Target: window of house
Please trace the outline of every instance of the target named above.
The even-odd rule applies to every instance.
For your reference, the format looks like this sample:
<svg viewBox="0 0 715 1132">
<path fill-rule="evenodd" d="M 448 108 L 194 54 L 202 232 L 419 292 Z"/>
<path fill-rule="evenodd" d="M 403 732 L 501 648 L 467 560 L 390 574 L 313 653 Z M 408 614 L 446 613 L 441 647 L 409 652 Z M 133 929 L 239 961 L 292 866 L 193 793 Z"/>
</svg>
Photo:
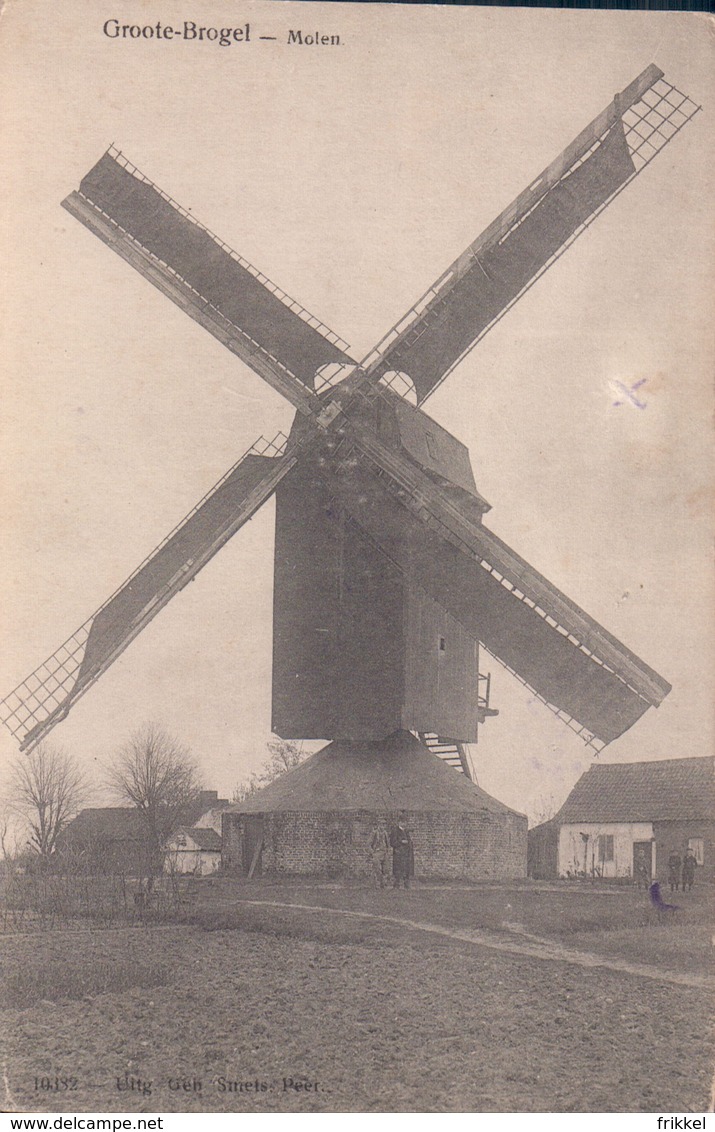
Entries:
<svg viewBox="0 0 715 1132">
<path fill-rule="evenodd" d="M 702 866 L 704 862 L 704 843 L 702 838 L 690 838 L 688 841 L 688 848 L 693 850 L 698 865 Z"/>
<path fill-rule="evenodd" d="M 440 637 L 439 640 L 439 650 L 442 652 L 446 651 L 446 640 L 444 637 Z"/>
<path fill-rule="evenodd" d="M 598 856 L 600 862 L 608 862 L 614 860 L 614 835 L 599 835 L 598 840 Z"/>
</svg>

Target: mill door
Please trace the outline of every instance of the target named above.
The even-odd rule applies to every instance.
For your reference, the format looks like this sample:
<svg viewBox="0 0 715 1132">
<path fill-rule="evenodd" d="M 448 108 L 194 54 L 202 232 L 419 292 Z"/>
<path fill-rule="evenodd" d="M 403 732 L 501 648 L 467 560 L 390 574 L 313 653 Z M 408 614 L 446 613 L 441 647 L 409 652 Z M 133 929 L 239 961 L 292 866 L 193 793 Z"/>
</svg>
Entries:
<svg viewBox="0 0 715 1132">
<path fill-rule="evenodd" d="M 247 876 L 261 875 L 262 870 L 263 824 L 263 816 L 248 816 L 244 819 L 243 860 L 243 873 Z"/>
</svg>

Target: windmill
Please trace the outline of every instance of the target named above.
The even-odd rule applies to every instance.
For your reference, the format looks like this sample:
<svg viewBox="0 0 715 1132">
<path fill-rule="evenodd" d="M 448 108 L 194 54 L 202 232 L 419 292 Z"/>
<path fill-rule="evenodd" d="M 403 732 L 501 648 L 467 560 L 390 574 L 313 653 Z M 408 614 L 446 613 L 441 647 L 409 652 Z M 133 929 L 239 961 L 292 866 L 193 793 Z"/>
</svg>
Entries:
<svg viewBox="0 0 715 1132">
<path fill-rule="evenodd" d="M 652 64 L 619 94 L 452 264 L 360 363 L 351 357 L 348 345 L 171 199 L 112 146 L 63 203 L 64 208 L 285 397 L 297 409 L 290 435 L 258 440 L 100 608 L 0 704 L 0 719 L 27 751 L 47 735 L 142 630 L 274 493 L 277 499 L 274 610 L 273 730 L 284 737 L 374 742 L 400 729 L 421 735 L 443 758 L 470 774 L 465 745 L 476 740 L 478 727 L 491 713 L 487 678 L 479 675 L 479 649 L 487 652 L 596 750 L 615 739 L 668 694 L 669 684 L 488 529 L 482 519 L 490 506 L 477 490 L 466 447 L 428 416 L 421 406 L 472 348 L 700 109 Z"/>
</svg>

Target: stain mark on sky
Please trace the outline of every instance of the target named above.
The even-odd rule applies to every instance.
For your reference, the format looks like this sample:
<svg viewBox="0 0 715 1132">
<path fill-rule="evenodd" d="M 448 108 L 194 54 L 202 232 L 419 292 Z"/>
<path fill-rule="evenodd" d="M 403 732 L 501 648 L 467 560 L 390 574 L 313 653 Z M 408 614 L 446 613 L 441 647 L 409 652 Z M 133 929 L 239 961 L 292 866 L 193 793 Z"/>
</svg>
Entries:
<svg viewBox="0 0 715 1132">
<path fill-rule="evenodd" d="M 614 381 L 612 384 L 616 392 L 620 394 L 623 399 L 613 401 L 613 406 L 616 407 L 629 402 L 639 409 L 646 409 L 647 403 L 636 396 L 635 391 L 646 383 L 647 378 L 643 378 L 628 387 L 619 381 Z"/>
</svg>

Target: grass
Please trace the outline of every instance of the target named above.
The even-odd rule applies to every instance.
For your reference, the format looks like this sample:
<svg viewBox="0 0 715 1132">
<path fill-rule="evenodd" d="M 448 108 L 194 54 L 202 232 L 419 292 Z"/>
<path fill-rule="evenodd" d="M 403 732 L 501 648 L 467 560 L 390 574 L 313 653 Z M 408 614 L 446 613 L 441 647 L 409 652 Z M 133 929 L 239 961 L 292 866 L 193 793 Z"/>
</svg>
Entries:
<svg viewBox="0 0 715 1132">
<path fill-rule="evenodd" d="M 575 882 L 546 885 L 534 882 L 415 886 L 408 892 L 378 891 L 360 886 L 289 880 L 279 883 L 214 877 L 187 890 L 185 885 L 164 892 L 159 884 L 152 906 L 138 913 L 133 901 L 131 885 L 106 877 L 55 877 L 25 878 L 12 887 L 0 912 L 0 929 L 20 931 L 53 930 L 87 920 L 103 927 L 144 921 L 150 923 L 185 922 L 209 931 L 236 930 L 330 943 L 383 938 L 389 927 L 369 928 L 370 921 L 297 913 L 290 909 L 263 909 L 246 904 L 238 911 L 237 902 L 244 900 L 311 904 L 430 922 L 449 929 L 468 928 L 540 936 L 567 947 L 597 952 L 670 968 L 704 972 L 712 969 L 712 914 L 709 890 L 704 887 L 675 895 L 676 913 L 658 913 L 645 894 L 630 888 Z"/>
<path fill-rule="evenodd" d="M 140 963 L 120 959 L 96 961 L 92 964 L 79 962 L 71 958 L 57 958 L 49 961 L 39 962 L 29 959 L 7 975 L 0 990 L 0 1007 L 25 1008 L 41 1002 L 74 1001 L 102 994 L 118 994 L 135 987 L 148 988 L 167 985 L 170 981 L 170 970 L 166 963 L 156 960 Z"/>
<path fill-rule="evenodd" d="M 318 939 L 326 942 L 370 937 L 372 930 L 384 936 L 390 925 L 369 928 L 370 920 L 328 918 L 312 912 L 303 917 L 289 909 L 271 909 L 238 904 L 242 899 L 318 905 L 434 923 L 446 928 L 486 929 L 497 932 L 536 935 L 567 947 L 597 952 L 674 969 L 708 973 L 712 968 L 712 902 L 709 888 L 678 895 L 679 912 L 672 914 L 658 913 L 644 892 L 607 886 L 568 884 L 546 887 L 535 884 L 469 886 L 462 888 L 416 886 L 407 892 L 288 883 L 280 886 L 225 880 L 214 884 L 191 913 L 189 922 L 206 929 L 211 926 L 257 931 Z"/>
<path fill-rule="evenodd" d="M 4 1010 L 7 1068 L 14 1110 L 85 1111 L 309 1112 L 700 1111 L 707 1105 L 713 1053 L 708 1027 L 708 996 L 700 990 L 663 984 L 604 969 L 596 971 L 497 952 L 366 919 L 247 906 L 196 909 L 196 924 L 3 937 L 4 967 L 12 979 L 25 968 L 100 973 L 93 991 L 90 977 L 73 976 L 83 997 Z M 170 962 L 171 983 L 108 987 L 103 975 L 110 970 L 154 971 Z M 32 1084 L 37 1075 L 76 1075 L 77 1093 L 38 1097 Z M 151 1083 L 151 1094 L 117 1093 L 116 1081 L 126 1073 Z M 257 1080 L 268 1086 L 261 1094 L 222 1091 L 220 1082 Z M 388 894 L 415 920 L 415 905 L 427 893 Z M 168 1081 L 180 1077 L 201 1080 L 201 1093 L 171 1091 Z M 319 1089 L 311 1093 L 284 1088 L 284 1077 L 318 1082 Z M 339 890 L 302 891 L 315 904 L 347 895 Z M 383 893 L 362 893 L 365 903 L 379 904 Z M 452 893 L 462 915 L 464 894 Z M 260 897 L 259 887 L 245 894 Z"/>
<path fill-rule="evenodd" d="M 100 930 L 94 919 L 42 920 L 0 935 L 5 981 L 0 998 L 12 1111 L 175 1111 L 281 1112 L 702 1111 L 708 1105 L 713 1057 L 708 992 L 628 973 L 486 949 L 465 940 L 431 934 L 396 920 L 426 922 L 447 929 L 485 929 L 508 941 L 530 933 L 564 946 L 672 969 L 704 972 L 710 961 L 710 894 L 705 888 L 678 896 L 679 913 L 661 919 L 642 892 L 587 884 L 505 884 L 416 886 L 408 891 L 380 890 L 307 881 L 278 884 L 213 878 L 198 886 L 198 899 L 190 905 L 175 901 L 170 924 L 159 906 L 113 930 Z M 73 1095 L 38 1096 L 33 1083 L 38 1075 L 52 1079 L 70 1074 L 80 1083 Z M 150 1083 L 151 1092 L 136 1095 L 116 1090 L 125 1073 Z M 220 1083 L 265 1081 L 261 1094 L 226 1090 Z M 172 1091 L 168 1082 L 179 1077 L 201 1080 L 201 1092 Z M 285 1089 L 284 1078 L 320 1082 L 314 1092 Z M 325 906 L 336 913 L 285 907 L 281 904 Z"/>
<path fill-rule="evenodd" d="M 203 908 L 197 909 L 181 917 L 181 921 L 206 932 L 225 931 L 237 931 L 283 939 L 290 939 L 328 944 L 343 944 L 358 943 L 370 946 L 382 943 L 392 927 L 360 918 L 332 916 L 318 917 L 311 910 L 287 909 L 268 905 L 261 907 L 245 904 L 237 907 L 222 909 Z"/>
</svg>

